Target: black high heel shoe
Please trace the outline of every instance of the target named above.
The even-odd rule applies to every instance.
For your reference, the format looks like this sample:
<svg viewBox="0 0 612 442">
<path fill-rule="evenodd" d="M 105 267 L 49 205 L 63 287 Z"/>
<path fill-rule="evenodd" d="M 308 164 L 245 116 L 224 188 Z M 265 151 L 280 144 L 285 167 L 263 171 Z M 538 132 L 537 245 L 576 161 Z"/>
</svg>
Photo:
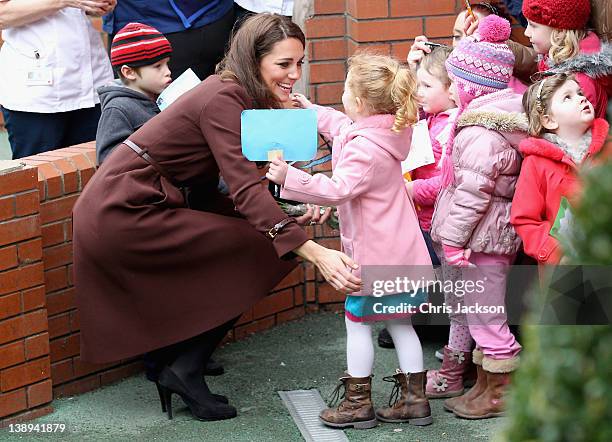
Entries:
<svg viewBox="0 0 612 442">
<path fill-rule="evenodd" d="M 173 418 L 172 405 L 172 394 L 178 394 L 189 408 L 192 414 L 196 419 L 204 421 L 211 421 L 235 418 L 237 414 L 236 408 L 226 403 L 215 400 L 214 395 L 209 393 L 210 399 L 202 401 L 197 400 L 178 376 L 174 373 L 170 367 L 165 367 L 160 374 L 157 384 L 163 411 L 167 412 L 169 420 Z"/>
<path fill-rule="evenodd" d="M 160 400 L 162 411 L 165 414 L 167 410 L 163 395 L 163 387 L 160 386 L 158 381 L 154 381 L 157 389 Z M 226 404 L 230 403 L 227 397 L 223 395 L 217 394 L 211 392 L 212 397 L 218 402 L 225 404 Z"/>
</svg>

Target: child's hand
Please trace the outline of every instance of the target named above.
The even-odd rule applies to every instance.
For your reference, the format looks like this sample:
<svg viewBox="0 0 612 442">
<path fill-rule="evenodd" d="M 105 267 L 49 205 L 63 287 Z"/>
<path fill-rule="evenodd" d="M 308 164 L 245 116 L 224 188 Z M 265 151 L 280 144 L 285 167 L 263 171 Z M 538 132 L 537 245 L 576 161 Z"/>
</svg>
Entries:
<svg viewBox="0 0 612 442">
<path fill-rule="evenodd" d="M 427 37 L 423 36 L 417 36 L 412 46 L 411 47 L 407 57 L 407 61 L 410 67 L 415 72 L 418 66 L 425 54 L 431 53 L 431 48 L 423 43 L 428 41 Z"/>
<path fill-rule="evenodd" d="M 447 245 L 443 244 L 444 257 L 447 263 L 452 266 L 463 267 L 474 267 L 474 265 L 469 262 L 469 258 L 471 254 L 471 249 L 465 249 Z"/>
<path fill-rule="evenodd" d="M 292 100 L 294 108 L 295 107 L 302 108 L 306 109 L 311 107 L 314 105 L 302 94 L 298 93 L 294 93 L 290 95 Z"/>
<path fill-rule="evenodd" d="M 276 158 L 270 163 L 268 171 L 266 174 L 266 178 L 274 183 L 279 185 L 283 185 L 286 179 L 288 169 L 288 165 L 283 159 Z"/>
</svg>

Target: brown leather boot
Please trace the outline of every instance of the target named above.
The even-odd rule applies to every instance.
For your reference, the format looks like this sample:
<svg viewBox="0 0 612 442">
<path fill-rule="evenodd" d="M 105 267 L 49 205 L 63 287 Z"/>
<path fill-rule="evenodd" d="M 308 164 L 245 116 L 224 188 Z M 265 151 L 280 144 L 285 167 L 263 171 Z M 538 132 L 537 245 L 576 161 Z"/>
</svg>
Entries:
<svg viewBox="0 0 612 442">
<path fill-rule="evenodd" d="M 324 409 L 319 416 L 320 420 L 326 425 L 335 428 L 340 428 L 353 427 L 356 429 L 369 429 L 378 425 L 371 399 L 371 388 L 372 376 L 360 378 L 351 377 L 347 373 L 339 379 L 340 383 L 336 388 L 332 394 L 333 397 L 329 405 L 332 407 L 339 397 L 340 393 L 340 388 L 344 386 L 345 398 L 337 407 L 333 408 Z"/>
<path fill-rule="evenodd" d="M 505 408 L 505 402 L 504 398 L 511 380 L 511 373 L 517 369 L 519 364 L 519 356 L 508 359 L 497 360 L 486 357 L 483 358 L 482 370 L 485 374 L 487 379 L 487 385 L 485 391 L 472 400 L 463 402 L 454 407 L 453 411 L 456 416 L 468 419 L 482 419 L 494 417 L 503 416 Z"/>
<path fill-rule="evenodd" d="M 431 424 L 433 421 L 429 402 L 425 395 L 425 388 L 427 380 L 426 375 L 426 371 L 415 373 L 403 373 L 399 368 L 394 375 L 382 379 L 388 382 L 394 382 L 394 386 L 389 401 L 389 407 L 380 408 L 376 412 L 376 417 L 381 421 L 395 423 L 408 422 L 409 424 L 422 426 Z"/>
<path fill-rule="evenodd" d="M 474 399 L 485 391 L 487 383 L 487 378 L 485 373 L 483 372 L 482 367 L 483 354 L 481 350 L 475 349 L 472 354 L 472 359 L 477 371 L 476 381 L 472 388 L 466 393 L 460 396 L 451 398 L 444 401 L 443 406 L 446 411 L 453 412 L 457 405 L 466 401 L 470 401 Z"/>
</svg>

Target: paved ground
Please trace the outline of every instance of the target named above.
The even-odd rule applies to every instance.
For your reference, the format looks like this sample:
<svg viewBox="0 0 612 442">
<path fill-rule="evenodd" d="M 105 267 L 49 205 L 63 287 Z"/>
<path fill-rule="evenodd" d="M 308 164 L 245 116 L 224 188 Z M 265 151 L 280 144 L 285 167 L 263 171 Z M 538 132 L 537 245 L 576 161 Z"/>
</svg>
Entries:
<svg viewBox="0 0 612 442">
<path fill-rule="evenodd" d="M 301 320 L 283 325 L 240 342 L 228 345 L 217 352 L 217 358 L 225 365 L 227 373 L 221 377 L 211 378 L 209 384 L 214 391 L 227 395 L 240 412 L 238 418 L 220 422 L 200 422 L 193 419 L 180 399 L 176 395 L 174 401 L 175 419 L 169 422 L 161 411 L 154 386 L 141 376 L 133 377 L 114 385 L 86 394 L 54 401 L 55 412 L 32 423 L 65 423 L 68 430 L 62 435 L 40 435 L 36 438 L 8 433 L 7 429 L 0 430 L 0 440 L 46 440 L 179 441 L 301 441 L 301 436 L 277 394 L 278 390 L 318 388 L 326 399 L 334 388 L 338 373 L 345 367 L 343 317 L 330 313 L 311 314 Z M 440 400 L 433 402 L 434 425 L 419 428 L 405 424 L 383 424 L 372 430 L 349 430 L 345 433 L 351 441 L 468 441 L 489 440 L 503 424 L 503 419 L 476 421 L 459 420 L 443 410 Z M 374 400 L 377 405 L 386 404 L 392 385 L 382 381 L 382 377 L 392 372 L 397 364 L 394 350 L 377 349 L 374 386 Z M 432 354 L 440 342 L 425 342 L 424 346 L 427 366 L 438 366 Z"/>
</svg>

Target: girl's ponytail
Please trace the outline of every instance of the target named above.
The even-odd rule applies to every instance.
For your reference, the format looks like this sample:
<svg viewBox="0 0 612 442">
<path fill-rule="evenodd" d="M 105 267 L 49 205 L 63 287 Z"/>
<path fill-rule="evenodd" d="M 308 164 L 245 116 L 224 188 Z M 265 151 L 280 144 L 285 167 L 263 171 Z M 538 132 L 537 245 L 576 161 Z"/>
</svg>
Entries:
<svg viewBox="0 0 612 442">
<path fill-rule="evenodd" d="M 418 106 L 416 96 L 417 85 L 414 75 L 410 69 L 404 67 L 398 66 L 391 85 L 391 98 L 397 107 L 394 124 L 392 128 L 393 132 L 399 132 L 405 128 L 414 124 L 418 121 Z"/>
</svg>

